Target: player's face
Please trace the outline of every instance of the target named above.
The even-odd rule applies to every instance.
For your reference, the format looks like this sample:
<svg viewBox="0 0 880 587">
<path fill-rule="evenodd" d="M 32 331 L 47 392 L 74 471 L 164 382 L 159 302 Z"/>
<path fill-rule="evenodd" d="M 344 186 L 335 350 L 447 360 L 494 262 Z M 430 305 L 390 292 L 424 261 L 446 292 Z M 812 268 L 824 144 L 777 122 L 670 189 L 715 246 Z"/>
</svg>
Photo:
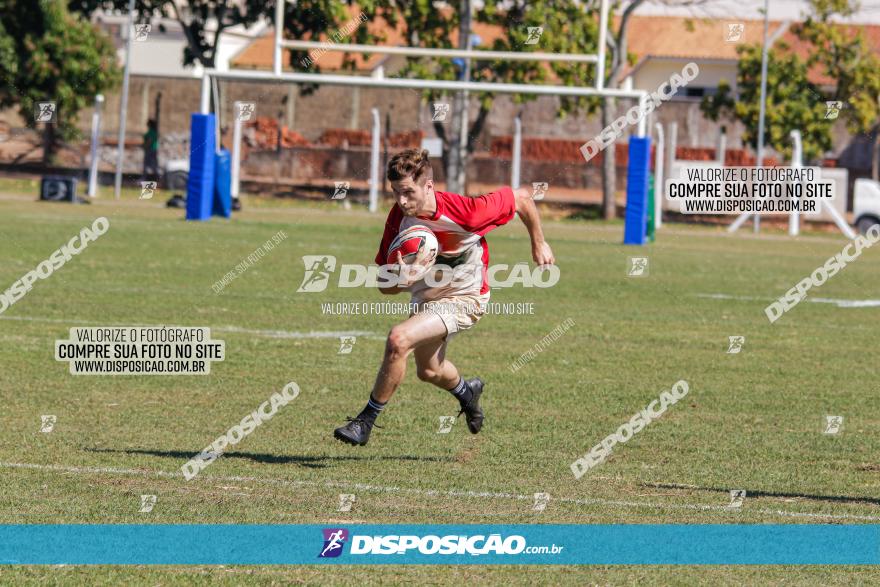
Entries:
<svg viewBox="0 0 880 587">
<path fill-rule="evenodd" d="M 397 203 L 405 216 L 415 216 L 423 214 L 427 212 L 427 207 L 430 198 L 433 194 L 433 180 L 425 180 L 424 186 L 421 186 L 410 177 L 407 177 L 400 180 L 390 182 Z"/>
</svg>

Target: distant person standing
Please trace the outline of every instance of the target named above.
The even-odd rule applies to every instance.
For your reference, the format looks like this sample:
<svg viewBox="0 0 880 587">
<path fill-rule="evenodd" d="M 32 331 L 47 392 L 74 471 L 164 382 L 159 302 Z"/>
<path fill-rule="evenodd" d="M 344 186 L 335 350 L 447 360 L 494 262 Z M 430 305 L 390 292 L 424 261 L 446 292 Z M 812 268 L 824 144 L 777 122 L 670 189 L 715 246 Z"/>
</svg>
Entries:
<svg viewBox="0 0 880 587">
<path fill-rule="evenodd" d="M 143 136 L 143 147 L 144 151 L 143 168 L 143 174 L 145 178 L 159 178 L 159 169 L 158 154 L 159 142 L 158 125 L 156 119 L 150 119 L 147 124 L 147 130 Z"/>
</svg>

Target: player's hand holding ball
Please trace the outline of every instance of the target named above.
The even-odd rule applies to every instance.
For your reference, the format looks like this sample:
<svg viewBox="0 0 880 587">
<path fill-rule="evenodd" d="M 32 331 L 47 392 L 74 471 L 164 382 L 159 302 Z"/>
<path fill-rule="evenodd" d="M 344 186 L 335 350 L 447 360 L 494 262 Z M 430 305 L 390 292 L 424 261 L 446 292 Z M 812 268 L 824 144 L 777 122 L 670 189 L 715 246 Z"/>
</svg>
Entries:
<svg viewBox="0 0 880 587">
<path fill-rule="evenodd" d="M 435 235 L 430 229 L 422 225 L 416 225 L 404 231 L 394 240 L 389 248 L 389 263 L 397 265 L 398 287 L 407 288 L 424 278 L 427 273 L 434 264 L 439 250 L 439 244 Z"/>
<path fill-rule="evenodd" d="M 436 252 L 430 252 L 426 248 L 422 247 L 419 251 L 418 255 L 412 263 L 407 263 L 403 258 L 400 252 L 397 253 L 398 277 L 399 275 L 398 286 L 400 287 L 407 288 L 424 278 L 424 277 L 433 265 Z"/>
</svg>

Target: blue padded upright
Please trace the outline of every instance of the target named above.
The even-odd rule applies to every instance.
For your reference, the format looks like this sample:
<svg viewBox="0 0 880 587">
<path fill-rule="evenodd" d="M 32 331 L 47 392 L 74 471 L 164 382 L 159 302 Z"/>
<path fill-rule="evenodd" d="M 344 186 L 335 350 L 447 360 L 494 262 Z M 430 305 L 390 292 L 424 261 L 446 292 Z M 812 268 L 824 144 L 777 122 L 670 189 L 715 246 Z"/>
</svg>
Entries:
<svg viewBox="0 0 880 587">
<path fill-rule="evenodd" d="M 625 216 L 624 244 L 635 245 L 646 245 L 648 187 L 650 154 L 650 137 L 631 137 L 629 144 L 629 160 L 627 172 L 627 202 Z"/>
<path fill-rule="evenodd" d="M 187 187 L 186 220 L 210 220 L 214 198 L 215 182 L 215 118 L 213 114 L 199 114 L 193 113 L 191 119 L 190 166 Z"/>
<path fill-rule="evenodd" d="M 229 218 L 232 211 L 231 184 L 231 156 L 229 151 L 221 148 L 220 152 L 216 154 L 215 161 L 215 183 L 213 207 L 213 214 Z"/>
</svg>

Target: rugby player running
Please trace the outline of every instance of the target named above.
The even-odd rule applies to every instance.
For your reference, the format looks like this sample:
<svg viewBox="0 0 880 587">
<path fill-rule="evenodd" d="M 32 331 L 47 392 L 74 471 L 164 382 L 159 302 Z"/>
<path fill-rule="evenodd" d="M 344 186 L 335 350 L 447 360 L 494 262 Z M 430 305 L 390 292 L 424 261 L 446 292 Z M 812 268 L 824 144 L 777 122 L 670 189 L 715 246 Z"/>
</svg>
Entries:
<svg viewBox="0 0 880 587">
<path fill-rule="evenodd" d="M 533 261 L 540 266 L 555 264 L 555 260 L 549 244 L 545 241 L 538 212 L 529 189 L 504 187 L 494 192 L 474 198 L 435 190 L 432 169 L 427 150 L 409 149 L 395 155 L 388 163 L 387 173 L 396 201 L 389 213 L 375 262 L 379 265 L 387 264 L 388 248 L 398 233 L 414 225 L 425 225 L 434 232 L 439 242 L 436 265 L 430 268 L 433 257 L 423 246 L 411 267 L 406 265 L 398 252 L 396 271 L 399 276 L 396 285 L 378 288 L 386 296 L 410 291 L 414 310 L 407 320 L 393 327 L 388 336 L 383 360 L 367 404 L 359 414 L 333 432 L 336 439 L 352 445 L 366 445 L 376 420 L 404 378 L 408 356 L 414 353 L 418 378 L 448 391 L 457 398 L 471 434 L 478 434 L 485 418 L 479 401 L 485 384 L 479 377 L 465 380 L 445 355 L 450 337 L 474 326 L 484 314 L 490 297 L 488 278 L 489 254 L 485 234 L 507 223 L 518 213 L 529 234 Z M 434 279 L 429 286 L 425 280 L 426 272 L 439 270 L 444 265 L 452 268 L 452 279 Z"/>
</svg>

